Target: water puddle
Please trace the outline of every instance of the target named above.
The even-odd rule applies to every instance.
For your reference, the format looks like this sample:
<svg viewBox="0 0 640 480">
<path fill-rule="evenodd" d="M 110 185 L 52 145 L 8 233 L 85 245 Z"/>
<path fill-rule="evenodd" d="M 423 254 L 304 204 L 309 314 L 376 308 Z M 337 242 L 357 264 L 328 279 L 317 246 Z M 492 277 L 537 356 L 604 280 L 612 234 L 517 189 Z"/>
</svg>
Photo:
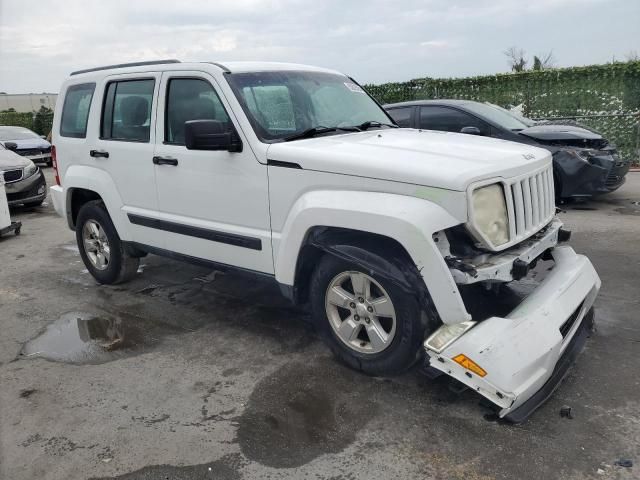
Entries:
<svg viewBox="0 0 640 480">
<path fill-rule="evenodd" d="M 141 346 L 150 346 L 158 342 L 160 336 L 144 323 L 151 323 L 131 316 L 98 316 L 94 314 L 83 312 L 71 312 L 63 315 L 57 320 L 48 326 L 42 334 L 25 343 L 20 353 L 21 358 L 39 357 L 54 361 L 76 364 L 100 364 L 130 355 L 139 351 Z"/>
<path fill-rule="evenodd" d="M 91 476 L 90 480 L 137 480 L 160 479 L 183 480 L 203 479 L 220 480 L 239 480 L 243 478 L 241 471 L 248 463 L 239 453 L 232 453 L 224 456 L 218 460 L 206 464 L 182 466 L 164 465 L 157 465 L 147 466 L 135 471 L 112 477 L 105 477 L 100 479 Z"/>
<path fill-rule="evenodd" d="M 623 215 L 640 216 L 640 201 L 631 201 L 628 205 L 620 207 L 615 209 L 615 211 Z"/>
</svg>

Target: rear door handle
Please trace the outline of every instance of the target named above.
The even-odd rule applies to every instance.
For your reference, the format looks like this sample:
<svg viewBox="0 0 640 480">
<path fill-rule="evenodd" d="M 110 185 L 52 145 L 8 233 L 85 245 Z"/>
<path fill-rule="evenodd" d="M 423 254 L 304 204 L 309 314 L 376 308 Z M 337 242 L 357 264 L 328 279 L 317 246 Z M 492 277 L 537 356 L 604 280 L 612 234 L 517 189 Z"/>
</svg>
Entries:
<svg viewBox="0 0 640 480">
<path fill-rule="evenodd" d="M 176 158 L 170 157 L 154 156 L 153 159 L 153 163 L 157 165 L 169 165 L 176 166 L 178 165 L 178 161 Z"/>
<path fill-rule="evenodd" d="M 90 156 L 96 158 L 102 157 L 103 158 L 109 158 L 109 154 L 107 151 L 103 150 L 90 150 Z"/>
</svg>

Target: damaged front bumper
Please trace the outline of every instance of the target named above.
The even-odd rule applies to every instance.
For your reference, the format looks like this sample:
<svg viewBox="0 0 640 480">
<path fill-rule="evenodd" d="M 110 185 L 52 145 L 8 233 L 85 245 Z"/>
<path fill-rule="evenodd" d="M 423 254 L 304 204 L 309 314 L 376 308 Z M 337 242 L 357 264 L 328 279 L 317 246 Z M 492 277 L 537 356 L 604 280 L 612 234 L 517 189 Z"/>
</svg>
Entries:
<svg viewBox="0 0 640 480">
<path fill-rule="evenodd" d="M 457 285 L 466 285 L 481 282 L 491 281 L 498 282 L 508 282 L 525 277 L 536 261 L 540 257 L 548 250 L 560 242 L 568 240 L 570 232 L 562 229 L 563 223 L 557 217 L 538 233 L 516 246 L 498 254 L 490 253 L 484 253 L 463 262 L 450 256 L 444 257 Z"/>
<path fill-rule="evenodd" d="M 477 269 L 476 277 L 470 272 L 451 271 L 461 283 L 479 278 L 497 281 L 513 277 L 513 264 L 517 258 L 534 258 L 544 251 L 556 263 L 546 277 L 517 307 L 505 316 L 492 316 L 474 325 L 452 341 L 438 343 L 439 330 L 427 339 L 424 345 L 431 367 L 451 376 L 481 394 L 497 406 L 500 417 L 515 422 L 522 421 L 547 399 L 558 385 L 584 343 L 585 330 L 590 322 L 590 312 L 600 287 L 600 280 L 590 261 L 567 246 L 549 247 L 556 244 L 561 223 L 553 221 L 539 239 L 506 254 L 500 255 L 491 267 Z M 457 361 L 462 355 L 466 360 L 461 362 Z M 440 329 L 452 328 L 446 325 Z"/>
<path fill-rule="evenodd" d="M 591 156 L 588 161 L 580 158 L 571 150 L 560 150 L 554 153 L 553 157 L 560 179 L 560 189 L 559 196 L 563 198 L 578 197 L 586 197 L 608 193 L 615 191 L 625 183 L 630 164 L 628 160 L 621 159 L 617 153 L 603 151 L 596 155 Z"/>
</svg>

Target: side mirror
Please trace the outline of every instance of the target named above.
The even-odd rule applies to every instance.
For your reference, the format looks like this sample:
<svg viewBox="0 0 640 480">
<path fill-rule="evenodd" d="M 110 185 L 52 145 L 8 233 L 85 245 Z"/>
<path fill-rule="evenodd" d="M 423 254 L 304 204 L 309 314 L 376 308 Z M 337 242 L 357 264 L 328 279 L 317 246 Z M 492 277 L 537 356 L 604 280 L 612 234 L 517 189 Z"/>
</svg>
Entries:
<svg viewBox="0 0 640 480">
<path fill-rule="evenodd" d="M 477 135 L 482 135 L 482 133 L 478 127 L 472 126 L 466 126 L 461 129 L 460 133 L 466 134 Z"/>
<path fill-rule="evenodd" d="M 4 146 L 7 150 L 16 151 L 18 147 L 18 146 L 16 143 L 12 142 L 6 142 L 5 141 Z"/>
<path fill-rule="evenodd" d="M 216 120 L 190 120 L 185 123 L 185 145 L 188 150 L 204 150 L 217 151 L 242 152 L 242 143 L 234 129 L 231 131 L 226 130 L 224 123 Z"/>
</svg>

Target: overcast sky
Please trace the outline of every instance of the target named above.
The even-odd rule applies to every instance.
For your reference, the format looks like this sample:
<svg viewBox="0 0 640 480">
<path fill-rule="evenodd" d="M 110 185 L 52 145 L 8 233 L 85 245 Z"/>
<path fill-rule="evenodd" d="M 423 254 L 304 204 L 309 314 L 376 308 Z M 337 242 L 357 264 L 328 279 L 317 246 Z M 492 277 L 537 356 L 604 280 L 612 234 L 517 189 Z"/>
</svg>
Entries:
<svg viewBox="0 0 640 480">
<path fill-rule="evenodd" d="M 631 51 L 640 52 L 640 0 L 329 0 L 125 0 L 0 0 L 0 90 L 8 93 L 57 92 L 63 79 L 71 70 L 113 63 L 169 58 L 200 61 L 261 60 L 307 63 L 337 69 L 353 76 L 362 83 L 401 81 L 424 76 L 455 77 L 509 71 L 503 50 L 515 44 L 532 56 L 553 50 L 558 66 L 594 64 L 623 58 Z"/>
</svg>

